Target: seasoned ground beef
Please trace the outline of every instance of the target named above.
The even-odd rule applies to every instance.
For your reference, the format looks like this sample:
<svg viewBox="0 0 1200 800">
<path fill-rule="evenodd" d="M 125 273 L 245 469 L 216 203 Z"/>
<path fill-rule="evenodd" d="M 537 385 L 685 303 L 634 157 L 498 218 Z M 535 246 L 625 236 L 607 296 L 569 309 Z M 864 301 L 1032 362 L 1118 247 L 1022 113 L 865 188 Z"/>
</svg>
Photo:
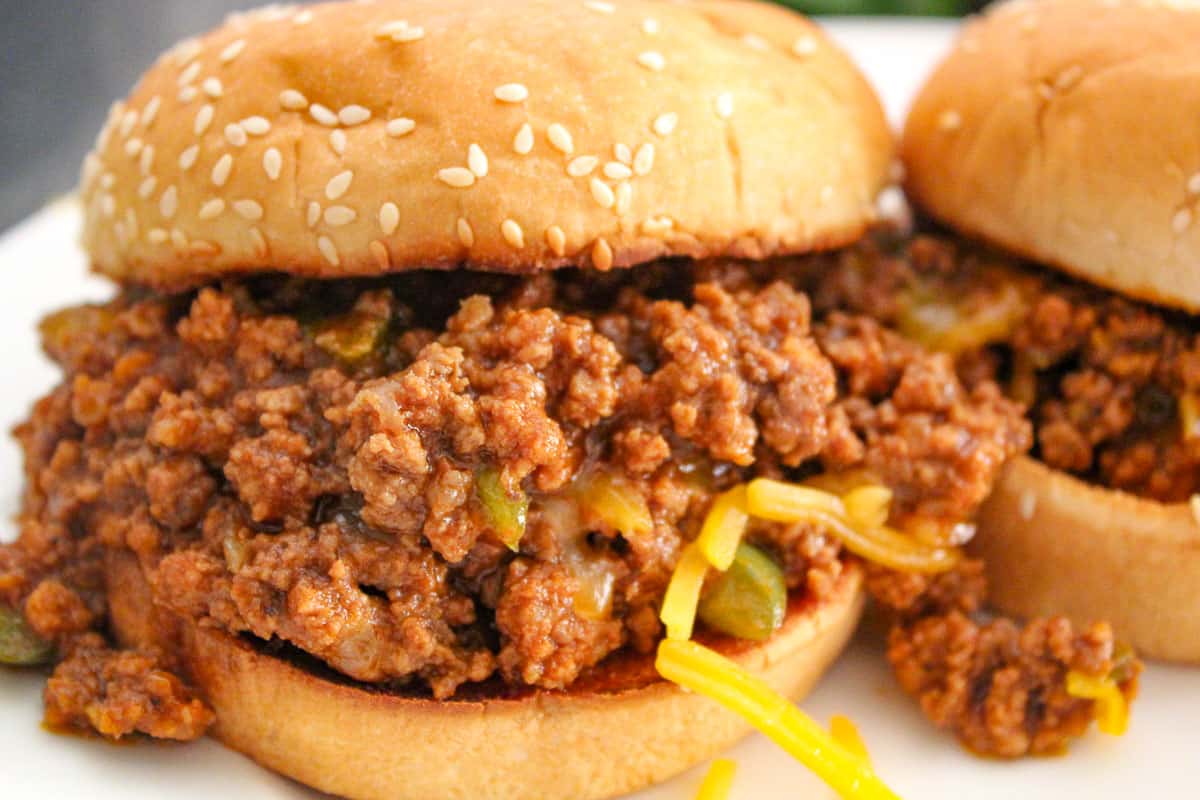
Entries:
<svg viewBox="0 0 1200 800">
<path fill-rule="evenodd" d="M 1165 502 L 1182 502 L 1200 490 L 1200 328 L 1193 317 L 1160 309 L 948 238 L 923 235 L 904 245 L 870 242 L 811 267 L 802 286 L 810 291 L 817 309 L 853 309 L 896 327 L 919 342 L 955 355 L 960 376 L 968 386 L 998 382 L 1028 407 L 1036 432 L 1036 455 L 1049 465 L 1103 485 Z"/>
<path fill-rule="evenodd" d="M 948 356 L 929 353 L 867 318 L 832 312 L 812 321 L 808 298 L 794 286 L 803 261 L 762 264 L 669 262 L 604 276 L 567 271 L 522 279 L 456 274 L 320 283 L 273 277 L 235 281 L 174 297 L 126 291 L 107 305 L 69 309 L 44 322 L 44 344 L 67 376 L 16 432 L 26 452 L 26 485 L 19 542 L 0 549 L 0 605 L 23 609 L 28 625 L 66 656 L 46 692 L 49 717 L 117 736 L 133 731 L 183 739 L 200 734 L 212 717 L 152 654 L 109 651 L 91 632 L 106 616 L 102 556 L 111 549 L 137 556 L 157 604 L 181 617 L 300 649 L 350 678 L 451 698 L 462 684 L 495 678 L 517 686 L 564 688 L 620 648 L 650 652 L 662 634 L 656 613 L 683 544 L 693 539 L 715 493 L 758 475 L 802 480 L 820 473 L 866 476 L 893 489 L 892 525 L 953 539 L 981 501 L 1004 461 L 1031 444 L 1019 407 L 986 379 L 964 388 Z M 790 587 L 819 598 L 830 590 L 848 557 L 837 542 L 809 526 L 754 522 L 748 537 L 778 560 Z M 903 617 L 904 641 L 958 642 L 965 635 L 943 621 L 950 599 Z M 932 661 L 906 688 L 924 697 L 958 673 Z M 1059 675 L 1063 652 L 1032 641 L 1015 646 L 1024 658 Z M 895 575 L 881 596 L 940 597 Z M 994 730 L 980 748 L 1007 753 L 1008 734 Z M 934 717 L 964 719 L 974 706 Z"/>
</svg>

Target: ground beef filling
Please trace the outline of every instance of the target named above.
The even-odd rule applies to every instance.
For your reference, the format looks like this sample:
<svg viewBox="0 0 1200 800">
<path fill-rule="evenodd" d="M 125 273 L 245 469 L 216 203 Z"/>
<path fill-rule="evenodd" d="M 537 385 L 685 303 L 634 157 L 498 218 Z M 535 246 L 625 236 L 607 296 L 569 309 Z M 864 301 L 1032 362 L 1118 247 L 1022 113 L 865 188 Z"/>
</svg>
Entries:
<svg viewBox="0 0 1200 800">
<path fill-rule="evenodd" d="M 657 611 L 683 544 L 694 537 L 715 492 L 760 474 L 799 481 L 818 473 L 868 474 L 894 489 L 893 524 L 950 532 L 975 510 L 1005 459 L 1029 447 L 1029 432 L 1019 408 L 986 379 L 964 388 L 948 356 L 929 353 L 866 318 L 833 313 L 812 320 L 808 298 L 787 280 L 802 264 L 675 263 L 604 276 L 567 271 L 525 279 L 430 274 L 320 284 L 280 278 L 251 279 L 169 297 L 128 291 L 108 305 L 77 308 L 52 316 L 42 325 L 45 347 L 67 376 L 16 432 L 25 450 L 27 483 L 17 544 L 0 548 L 0 605 L 23 609 L 28 626 L 64 657 L 46 691 L 48 717 L 115 736 L 134 731 L 175 738 L 199 736 L 212 716 L 170 672 L 170 654 L 111 651 L 93 633 L 106 619 L 103 554 L 118 550 L 138 557 L 156 603 L 180 617 L 296 647 L 350 678 L 451 697 L 462 684 L 492 679 L 518 686 L 562 688 L 624 646 L 648 653 L 662 636 Z M 788 584 L 819 599 L 832 588 L 846 558 L 835 541 L 804 525 L 757 524 L 749 537 L 782 565 Z M 898 638 L 947 642 L 905 686 L 923 698 L 960 679 L 963 632 L 948 623 L 918 629 L 931 610 L 901 617 Z M 994 739 L 1010 742 L 1006 725 L 1065 727 L 1087 713 L 989 721 Z M 1071 659 L 1032 640 L 1010 646 L 1047 675 Z M 941 702 L 938 714 L 968 717 L 976 706 Z"/>
<path fill-rule="evenodd" d="M 1036 432 L 1036 455 L 1048 465 L 1102 485 L 1164 502 L 1181 502 L 1200 491 L 1200 329 L 1193 318 L 1129 300 L 1118 295 L 945 237 L 922 236 L 900 246 L 874 241 L 825 261 L 803 285 L 811 291 L 816 307 L 858 310 L 897 328 L 928 347 L 953 353 L 966 385 L 997 381 L 1027 407 Z"/>
</svg>

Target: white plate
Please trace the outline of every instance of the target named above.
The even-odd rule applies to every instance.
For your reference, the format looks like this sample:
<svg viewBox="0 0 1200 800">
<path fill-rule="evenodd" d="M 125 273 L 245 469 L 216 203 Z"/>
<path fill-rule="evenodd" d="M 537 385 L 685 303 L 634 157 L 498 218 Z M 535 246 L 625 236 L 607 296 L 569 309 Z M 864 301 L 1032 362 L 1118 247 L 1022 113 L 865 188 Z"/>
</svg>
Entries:
<svg viewBox="0 0 1200 800">
<path fill-rule="evenodd" d="M 910 798 L 1060 798 L 1196 797 L 1195 733 L 1200 715 L 1200 672 L 1154 665 L 1148 669 L 1129 735 L 1117 741 L 1094 733 L 1079 742 L 1068 757 L 1001 763 L 981 760 L 965 754 L 951 738 L 932 730 L 897 687 L 884 663 L 879 642 L 863 634 L 803 706 L 821 721 L 836 713 L 847 713 L 859 724 L 879 772 L 903 796 Z M 170 797 L 175 800 L 236 800 L 255 798 L 311 798 L 316 795 L 207 740 L 186 746 L 162 745 L 115 746 L 47 733 L 39 728 L 41 676 L 0 670 L 0 797 L 11 799 L 85 797 L 91 800 Z M 59 380 L 56 372 L 38 353 L 33 330 L 39 315 L 66 304 L 109 296 L 109 286 L 87 274 L 74 242 L 79 216 L 71 202 L 61 202 L 36 215 L 0 240 L 0 268 L 6 280 L 0 303 L 0 335 L 5 391 L 0 394 L 0 424 L 6 429 L 24 417 L 32 400 Z M 947 26 L 932 23 L 853 21 L 830 26 L 878 84 L 894 121 L 899 119 L 910 95 L 950 38 Z M 833 797 L 802 769 L 762 737 L 752 737 L 729 754 L 739 763 L 733 800 Z M 7 438 L 0 446 L 0 536 L 10 538 L 22 479 L 18 448 Z M 703 767 L 639 796 L 636 800 L 685 800 L 693 796 Z"/>
</svg>

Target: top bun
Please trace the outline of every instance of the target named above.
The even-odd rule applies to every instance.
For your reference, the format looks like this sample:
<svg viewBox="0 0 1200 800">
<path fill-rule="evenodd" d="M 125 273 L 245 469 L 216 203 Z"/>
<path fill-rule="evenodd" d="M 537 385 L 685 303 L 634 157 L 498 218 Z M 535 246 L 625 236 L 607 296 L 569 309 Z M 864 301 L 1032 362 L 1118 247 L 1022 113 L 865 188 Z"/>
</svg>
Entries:
<svg viewBox="0 0 1200 800">
<path fill-rule="evenodd" d="M 763 257 L 845 244 L 869 223 L 891 159 L 891 135 L 876 97 L 851 62 L 808 20 L 775 6 L 729 0 L 701 0 L 691 3 L 582 0 L 380 0 L 264 10 L 233 17 L 214 33 L 178 45 L 149 70 L 127 100 L 115 106 L 83 171 L 84 243 L 96 269 L 120 281 L 173 289 L 232 273 L 279 271 L 321 277 L 372 275 L 418 268 L 459 266 L 520 273 L 566 265 L 625 266 L 670 255 Z"/>
<path fill-rule="evenodd" d="M 902 147 L 911 197 L 931 215 L 964 232 L 1135 298 L 1200 312 L 1200 4 L 1159 5 L 1138 0 L 1057 0 L 1053 2 L 1009 2 L 967 25 L 955 48 L 923 88 L 908 119 Z"/>
</svg>

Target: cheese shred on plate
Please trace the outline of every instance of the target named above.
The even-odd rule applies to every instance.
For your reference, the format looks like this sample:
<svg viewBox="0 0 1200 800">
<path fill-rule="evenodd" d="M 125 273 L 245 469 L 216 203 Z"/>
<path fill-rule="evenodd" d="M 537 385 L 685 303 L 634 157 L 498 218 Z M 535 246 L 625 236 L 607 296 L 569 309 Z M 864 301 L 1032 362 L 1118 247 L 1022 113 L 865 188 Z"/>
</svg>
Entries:
<svg viewBox="0 0 1200 800">
<path fill-rule="evenodd" d="M 1067 673 L 1066 688 L 1068 694 L 1077 698 L 1095 700 L 1097 724 L 1101 732 L 1116 736 L 1122 735 L 1127 731 L 1129 715 L 1127 702 L 1117 683 L 1111 676 L 1100 677 L 1090 676 L 1073 670 Z"/>
<path fill-rule="evenodd" d="M 696 800 L 727 800 L 736 771 L 736 764 L 730 759 L 716 759 L 712 763 L 704 779 L 696 796 Z"/>
</svg>

